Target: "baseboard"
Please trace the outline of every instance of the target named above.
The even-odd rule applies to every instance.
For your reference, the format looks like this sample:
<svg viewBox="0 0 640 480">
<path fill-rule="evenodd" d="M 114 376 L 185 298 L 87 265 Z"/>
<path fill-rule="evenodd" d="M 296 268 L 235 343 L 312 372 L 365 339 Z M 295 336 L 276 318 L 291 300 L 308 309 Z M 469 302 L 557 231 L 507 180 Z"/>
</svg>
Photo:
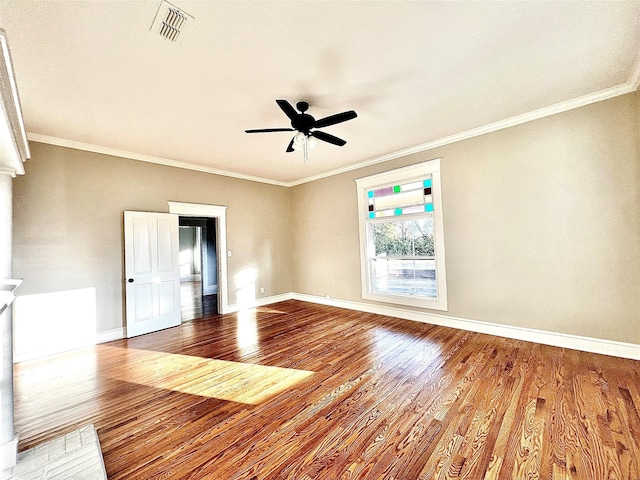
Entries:
<svg viewBox="0 0 640 480">
<path fill-rule="evenodd" d="M 295 294 L 291 292 L 286 293 L 272 296 L 259 298 L 249 304 L 243 305 L 233 304 L 228 306 L 225 314 L 230 313 L 235 313 L 241 310 L 248 309 L 265 306 L 275 303 L 279 302 L 293 299 Z"/>
<path fill-rule="evenodd" d="M 346 309 L 396 317 L 408 320 L 498 336 L 548 345 L 625 358 L 640 360 L 640 345 L 601 339 L 492 323 L 450 316 L 375 304 L 330 298 L 292 292 L 257 299 L 249 305 L 229 305 L 227 313 L 236 313 L 241 310 L 266 306 L 275 303 L 293 299 L 306 302 L 333 306 Z M 95 344 L 103 343 L 125 338 L 123 327 L 96 333 Z M 36 357 L 14 358 L 15 363 L 36 358 Z"/>
<path fill-rule="evenodd" d="M 282 294 L 259 298 L 250 304 L 246 305 L 239 305 L 237 304 L 229 305 L 225 313 L 226 314 L 236 313 L 241 310 L 265 306 L 279 302 L 293 299 L 294 294 L 291 292 Z M 118 328 L 107 331 L 96 333 L 96 344 L 103 343 L 124 338 L 125 338 L 125 332 L 124 328 Z"/>
<path fill-rule="evenodd" d="M 640 360 L 640 345 L 595 338 L 539 330 L 498 324 L 431 313 L 353 301 L 328 298 L 306 294 L 294 293 L 291 298 L 297 300 L 384 315 L 415 321 L 492 335 L 554 346 L 619 357 Z"/>
<path fill-rule="evenodd" d="M 125 338 L 124 332 L 124 328 L 118 328 L 101 332 L 97 332 L 93 341 L 90 340 L 72 345 L 68 345 L 64 348 L 48 351 L 43 354 L 41 351 L 14 352 L 13 363 L 17 363 L 44 358 L 49 356 L 56 355 L 67 352 L 80 349 L 107 342 L 120 339 Z"/>
<path fill-rule="evenodd" d="M 96 333 L 96 344 L 105 343 L 110 341 L 117 340 L 125 338 L 125 332 L 124 328 L 120 327 L 118 328 Z"/>
</svg>

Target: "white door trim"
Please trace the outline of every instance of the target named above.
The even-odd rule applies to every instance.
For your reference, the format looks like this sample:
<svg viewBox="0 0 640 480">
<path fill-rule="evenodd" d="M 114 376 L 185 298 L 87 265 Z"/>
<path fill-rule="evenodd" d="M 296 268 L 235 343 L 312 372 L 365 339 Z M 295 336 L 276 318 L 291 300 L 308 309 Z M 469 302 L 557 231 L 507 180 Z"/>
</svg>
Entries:
<svg viewBox="0 0 640 480">
<path fill-rule="evenodd" d="M 227 256 L 226 233 L 226 214 L 227 206 L 221 206 L 168 201 L 169 213 L 177 214 L 182 216 L 212 217 L 217 219 L 216 231 L 218 256 L 218 311 L 221 315 L 229 312 L 227 284 Z"/>
</svg>

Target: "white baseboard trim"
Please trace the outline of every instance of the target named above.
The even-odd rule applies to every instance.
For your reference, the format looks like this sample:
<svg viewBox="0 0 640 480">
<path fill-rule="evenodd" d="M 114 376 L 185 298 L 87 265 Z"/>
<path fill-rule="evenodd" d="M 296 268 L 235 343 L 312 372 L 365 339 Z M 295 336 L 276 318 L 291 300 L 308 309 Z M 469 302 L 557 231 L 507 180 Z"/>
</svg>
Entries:
<svg viewBox="0 0 640 480">
<path fill-rule="evenodd" d="M 595 338 L 566 334 L 492 323 L 425 312 L 345 300 L 333 299 L 306 294 L 294 293 L 291 298 L 297 300 L 384 315 L 415 321 L 503 337 L 600 354 L 632 359 L 640 361 L 640 345 Z"/>
<path fill-rule="evenodd" d="M 259 298 L 250 304 L 244 305 L 233 304 L 228 306 L 228 308 L 225 314 L 230 313 L 235 313 L 242 310 L 260 307 L 283 301 L 289 300 L 293 299 L 295 294 L 291 292 L 287 292 L 289 293 L 280 294 L 272 296 Z"/>
<path fill-rule="evenodd" d="M 97 344 L 104 343 L 125 338 L 125 331 L 123 327 L 113 329 L 96 333 L 96 339 L 95 343 Z"/>
<path fill-rule="evenodd" d="M 50 356 L 89 347 L 111 341 L 125 338 L 124 332 L 124 328 L 118 328 L 96 333 L 93 341 L 89 340 L 72 345 L 68 345 L 64 348 L 48 351 L 44 353 L 40 351 L 34 350 L 26 352 L 14 352 L 13 363 L 17 363 L 44 358 Z"/>
<path fill-rule="evenodd" d="M 497 324 L 427 312 L 417 311 L 382 305 L 323 297 L 292 292 L 257 299 L 250 305 L 229 305 L 228 313 L 236 313 L 242 310 L 266 306 L 288 300 L 296 300 L 388 316 L 414 321 L 486 334 L 566 348 L 636 360 L 640 360 L 640 345 L 595 338 L 539 330 L 528 328 Z M 96 333 L 95 344 L 103 343 L 125 338 L 123 327 Z M 13 358 L 15 363 L 39 357 L 35 356 L 23 356 L 23 358 Z"/>
</svg>

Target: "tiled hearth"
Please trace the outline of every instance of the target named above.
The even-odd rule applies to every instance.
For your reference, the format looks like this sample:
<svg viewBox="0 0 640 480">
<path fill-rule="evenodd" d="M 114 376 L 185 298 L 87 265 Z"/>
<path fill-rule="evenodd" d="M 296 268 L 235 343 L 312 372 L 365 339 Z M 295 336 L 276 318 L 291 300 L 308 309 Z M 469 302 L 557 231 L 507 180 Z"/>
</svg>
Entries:
<svg viewBox="0 0 640 480">
<path fill-rule="evenodd" d="M 18 455 L 18 462 L 13 471 L 13 475 L 9 480 L 66 480 L 70 479 L 79 480 L 103 480 L 107 479 L 98 437 L 93 425 L 88 425 L 56 439 L 37 446 Z"/>
</svg>

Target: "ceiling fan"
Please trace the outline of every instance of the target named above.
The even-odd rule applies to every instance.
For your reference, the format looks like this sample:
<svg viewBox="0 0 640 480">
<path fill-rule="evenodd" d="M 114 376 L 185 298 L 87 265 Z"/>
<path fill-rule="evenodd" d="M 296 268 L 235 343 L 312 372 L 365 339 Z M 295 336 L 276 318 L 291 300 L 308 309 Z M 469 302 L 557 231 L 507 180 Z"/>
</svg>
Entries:
<svg viewBox="0 0 640 480">
<path fill-rule="evenodd" d="M 326 127 L 347 121 L 357 117 L 356 111 L 351 110 L 336 114 L 317 120 L 312 116 L 306 113 L 309 108 L 309 103 L 304 101 L 297 102 L 295 109 L 287 100 L 279 99 L 275 101 L 291 122 L 291 128 L 279 128 L 253 129 L 245 130 L 246 133 L 268 133 L 270 132 L 297 131 L 287 147 L 286 152 L 292 152 L 297 149 L 302 148 L 304 151 L 305 162 L 308 158 L 308 149 L 316 146 L 319 140 L 338 146 L 346 145 L 346 141 L 333 135 L 314 129 Z"/>
</svg>

